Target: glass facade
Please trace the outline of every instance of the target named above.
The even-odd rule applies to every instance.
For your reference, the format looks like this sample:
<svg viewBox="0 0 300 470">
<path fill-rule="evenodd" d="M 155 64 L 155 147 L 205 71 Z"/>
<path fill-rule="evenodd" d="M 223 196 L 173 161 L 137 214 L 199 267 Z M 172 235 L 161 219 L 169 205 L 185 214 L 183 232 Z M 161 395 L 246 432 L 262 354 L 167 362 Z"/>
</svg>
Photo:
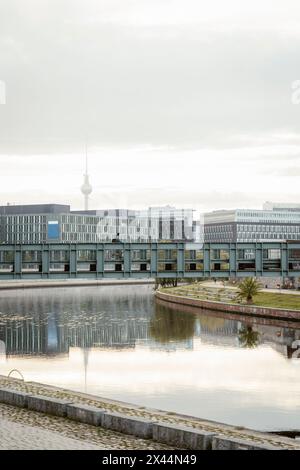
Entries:
<svg viewBox="0 0 300 470">
<path fill-rule="evenodd" d="M 3 251 L 5 252 L 0 252 L 0 272 L 4 273 L 7 272 L 13 272 L 14 270 L 14 252 L 12 251 Z"/>
<path fill-rule="evenodd" d="M 204 238 L 206 242 L 219 243 L 226 242 L 239 243 L 268 242 L 295 240 L 300 240 L 300 208 L 298 211 L 280 210 L 246 210 L 224 211 L 216 211 L 204 215 Z"/>
<path fill-rule="evenodd" d="M 31 250 L 27 250 L 22 252 L 22 272 L 41 272 L 42 270 L 42 255 L 41 251 Z"/>
<path fill-rule="evenodd" d="M 40 215 L 11 215 L 1 216 L 0 214 L 0 225 L 1 229 L 0 234 L 2 243 L 37 243 L 37 244 L 46 242 L 47 238 L 47 229 L 46 216 Z"/>
<path fill-rule="evenodd" d="M 280 271 L 281 269 L 281 250 L 279 249 L 264 249 L 263 252 L 263 270 L 268 271 Z"/>
<path fill-rule="evenodd" d="M 188 260 L 203 260 L 203 250 L 185 250 L 185 259 Z"/>
<path fill-rule="evenodd" d="M 212 249 L 211 252 L 210 257 L 211 255 L 211 259 L 216 260 L 229 260 L 229 255 L 230 257 L 229 250 L 223 249 Z"/>
<path fill-rule="evenodd" d="M 92 213 L 72 212 L 64 212 L 69 206 L 60 206 L 54 207 L 50 205 L 43 207 L 49 213 L 37 214 L 33 210 L 41 210 L 40 205 L 35 206 L 0 206 L 0 243 L 37 244 L 50 242 L 75 243 L 83 243 L 110 242 L 117 237 L 123 242 L 140 242 L 177 240 L 178 241 L 196 241 L 199 234 L 199 221 L 193 221 L 193 209 L 178 209 L 169 207 L 163 208 L 150 208 L 144 211 L 118 210 L 105 210 L 89 211 Z M 23 213 L 30 210 L 31 214 Z M 17 209 L 20 213 L 16 214 Z"/>
<path fill-rule="evenodd" d="M 238 249 L 238 259 L 243 260 L 251 260 L 255 259 L 255 249 Z"/>
<path fill-rule="evenodd" d="M 289 270 L 294 271 L 300 271 L 300 249 L 296 249 L 298 248 L 294 249 L 289 249 Z"/>
<path fill-rule="evenodd" d="M 159 272 L 168 271 L 176 271 L 177 269 L 177 250 L 175 249 L 159 249 L 158 252 L 158 270 Z"/>
</svg>

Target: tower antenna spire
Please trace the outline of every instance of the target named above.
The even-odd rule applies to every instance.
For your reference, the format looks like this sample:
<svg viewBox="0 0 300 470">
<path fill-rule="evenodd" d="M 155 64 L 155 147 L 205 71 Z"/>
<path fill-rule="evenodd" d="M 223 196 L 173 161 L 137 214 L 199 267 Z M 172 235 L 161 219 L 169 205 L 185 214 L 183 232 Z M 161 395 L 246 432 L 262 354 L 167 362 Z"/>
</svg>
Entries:
<svg viewBox="0 0 300 470">
<path fill-rule="evenodd" d="M 89 196 L 92 192 L 92 187 L 89 181 L 88 168 L 88 156 L 87 145 L 87 141 L 86 139 L 85 148 L 85 168 L 84 181 L 82 186 L 81 187 L 81 191 L 84 196 L 84 210 L 88 212 L 89 206 Z"/>
<path fill-rule="evenodd" d="M 87 141 L 86 139 L 85 145 L 85 149 L 86 165 L 86 169 L 85 174 L 88 175 L 88 156 L 87 145 Z"/>
</svg>

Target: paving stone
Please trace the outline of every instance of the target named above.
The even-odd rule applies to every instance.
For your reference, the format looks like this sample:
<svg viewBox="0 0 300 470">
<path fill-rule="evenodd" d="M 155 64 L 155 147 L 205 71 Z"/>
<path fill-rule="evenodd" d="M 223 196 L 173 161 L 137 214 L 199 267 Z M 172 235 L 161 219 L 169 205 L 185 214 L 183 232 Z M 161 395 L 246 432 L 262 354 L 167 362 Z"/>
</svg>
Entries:
<svg viewBox="0 0 300 470">
<path fill-rule="evenodd" d="M 86 405 L 77 405 L 73 404 L 71 405 L 67 405 L 67 417 L 76 421 L 96 426 L 100 426 L 103 415 L 105 412 L 105 410 L 90 406 Z"/>
<path fill-rule="evenodd" d="M 190 427 L 226 438 L 230 440 L 235 439 L 248 442 L 252 446 L 256 448 L 263 446 L 271 449 L 275 448 L 291 450 L 300 450 L 300 441 L 298 440 L 265 433 L 260 433 L 245 429 L 239 429 L 232 426 L 181 416 L 133 406 L 128 404 L 82 394 L 32 382 L 25 383 L 19 380 L 0 376 L 0 387 L 30 393 L 30 395 L 36 395 L 38 394 L 64 400 L 69 404 L 81 404 L 96 407 L 99 409 L 105 409 L 106 412 L 104 416 L 109 413 L 120 414 L 127 418 L 138 419 L 142 418 L 151 425 L 153 422 L 179 427 Z M 170 448 L 170 444 L 165 444 L 147 440 L 138 439 L 128 435 L 123 434 L 122 440 L 125 441 L 132 439 L 139 443 L 137 447 L 132 447 L 129 443 L 125 445 L 119 442 L 117 437 L 115 448 L 138 448 L 151 449 Z M 87 426 L 92 429 L 95 434 L 109 431 L 100 427 L 90 426 L 69 420 L 63 420 L 70 424 L 64 424 L 63 429 L 69 428 L 76 429 L 82 426 Z M 48 423 L 55 418 L 50 415 L 47 416 L 40 414 L 39 423 Z M 27 413 L 26 408 L 18 408 L 18 414 Z M 0 416 L 1 414 L 1 408 L 7 406 L 0 403 Z M 12 416 L 16 416 L 16 411 L 14 411 Z M 26 423 L 28 418 L 24 418 Z"/>
<path fill-rule="evenodd" d="M 24 408 L 16 407 L 0 403 L 0 450 L 10 449 L 12 450 L 33 449 L 95 449 L 118 450 L 135 450 L 139 449 L 150 450 L 169 450 L 173 447 L 147 440 L 128 435 L 122 434 L 116 432 L 65 418 L 52 415 L 47 415 Z"/>
<path fill-rule="evenodd" d="M 1 419 L 0 422 L 0 450 L 100 450 L 105 448 L 86 442 L 70 438 L 57 433 L 38 428 Z"/>
</svg>

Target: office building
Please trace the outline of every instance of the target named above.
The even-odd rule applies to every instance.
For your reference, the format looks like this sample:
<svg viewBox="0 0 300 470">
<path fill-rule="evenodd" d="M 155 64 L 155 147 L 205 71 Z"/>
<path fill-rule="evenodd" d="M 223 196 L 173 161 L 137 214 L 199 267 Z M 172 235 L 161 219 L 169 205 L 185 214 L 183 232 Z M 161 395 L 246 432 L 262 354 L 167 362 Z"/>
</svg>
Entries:
<svg viewBox="0 0 300 470">
<path fill-rule="evenodd" d="M 283 211 L 294 212 L 300 212 L 300 204 L 298 203 L 284 203 L 272 202 L 268 201 L 263 204 L 263 210 Z"/>
<path fill-rule="evenodd" d="M 101 242 L 110 242 L 116 239 L 126 242 L 173 241 L 199 241 L 200 233 L 200 220 L 194 220 L 194 211 L 190 209 L 178 209 L 169 206 L 156 208 L 152 207 L 142 211 L 122 209 L 112 210 L 94 210 L 72 211 L 69 205 L 53 204 L 38 204 L 34 205 L 12 205 L 0 206 L 0 243 L 19 244 L 46 243 L 50 242 L 65 243 L 88 242 L 92 243 Z"/>
<path fill-rule="evenodd" d="M 274 205 L 274 209 L 264 210 L 241 209 L 213 211 L 204 215 L 204 238 L 206 242 L 268 242 L 295 240 L 300 240 L 300 208 L 292 207 L 279 207 L 279 205 Z"/>
</svg>

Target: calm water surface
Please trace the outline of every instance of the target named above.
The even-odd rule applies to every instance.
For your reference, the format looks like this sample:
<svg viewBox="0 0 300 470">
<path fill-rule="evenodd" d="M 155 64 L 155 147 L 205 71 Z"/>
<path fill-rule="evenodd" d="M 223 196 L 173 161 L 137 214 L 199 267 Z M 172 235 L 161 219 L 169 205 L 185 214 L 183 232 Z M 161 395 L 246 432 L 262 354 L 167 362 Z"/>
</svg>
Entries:
<svg viewBox="0 0 300 470">
<path fill-rule="evenodd" d="M 300 430 L 300 357 L 300 329 L 275 324 L 259 325 L 244 319 L 227 319 L 217 314 L 207 312 L 199 314 L 169 308 L 154 301 L 152 286 L 99 287 L 6 291 L 0 292 L 0 374 L 7 375 L 11 369 L 19 369 L 27 381 L 32 380 L 133 403 L 261 430 Z"/>
</svg>

